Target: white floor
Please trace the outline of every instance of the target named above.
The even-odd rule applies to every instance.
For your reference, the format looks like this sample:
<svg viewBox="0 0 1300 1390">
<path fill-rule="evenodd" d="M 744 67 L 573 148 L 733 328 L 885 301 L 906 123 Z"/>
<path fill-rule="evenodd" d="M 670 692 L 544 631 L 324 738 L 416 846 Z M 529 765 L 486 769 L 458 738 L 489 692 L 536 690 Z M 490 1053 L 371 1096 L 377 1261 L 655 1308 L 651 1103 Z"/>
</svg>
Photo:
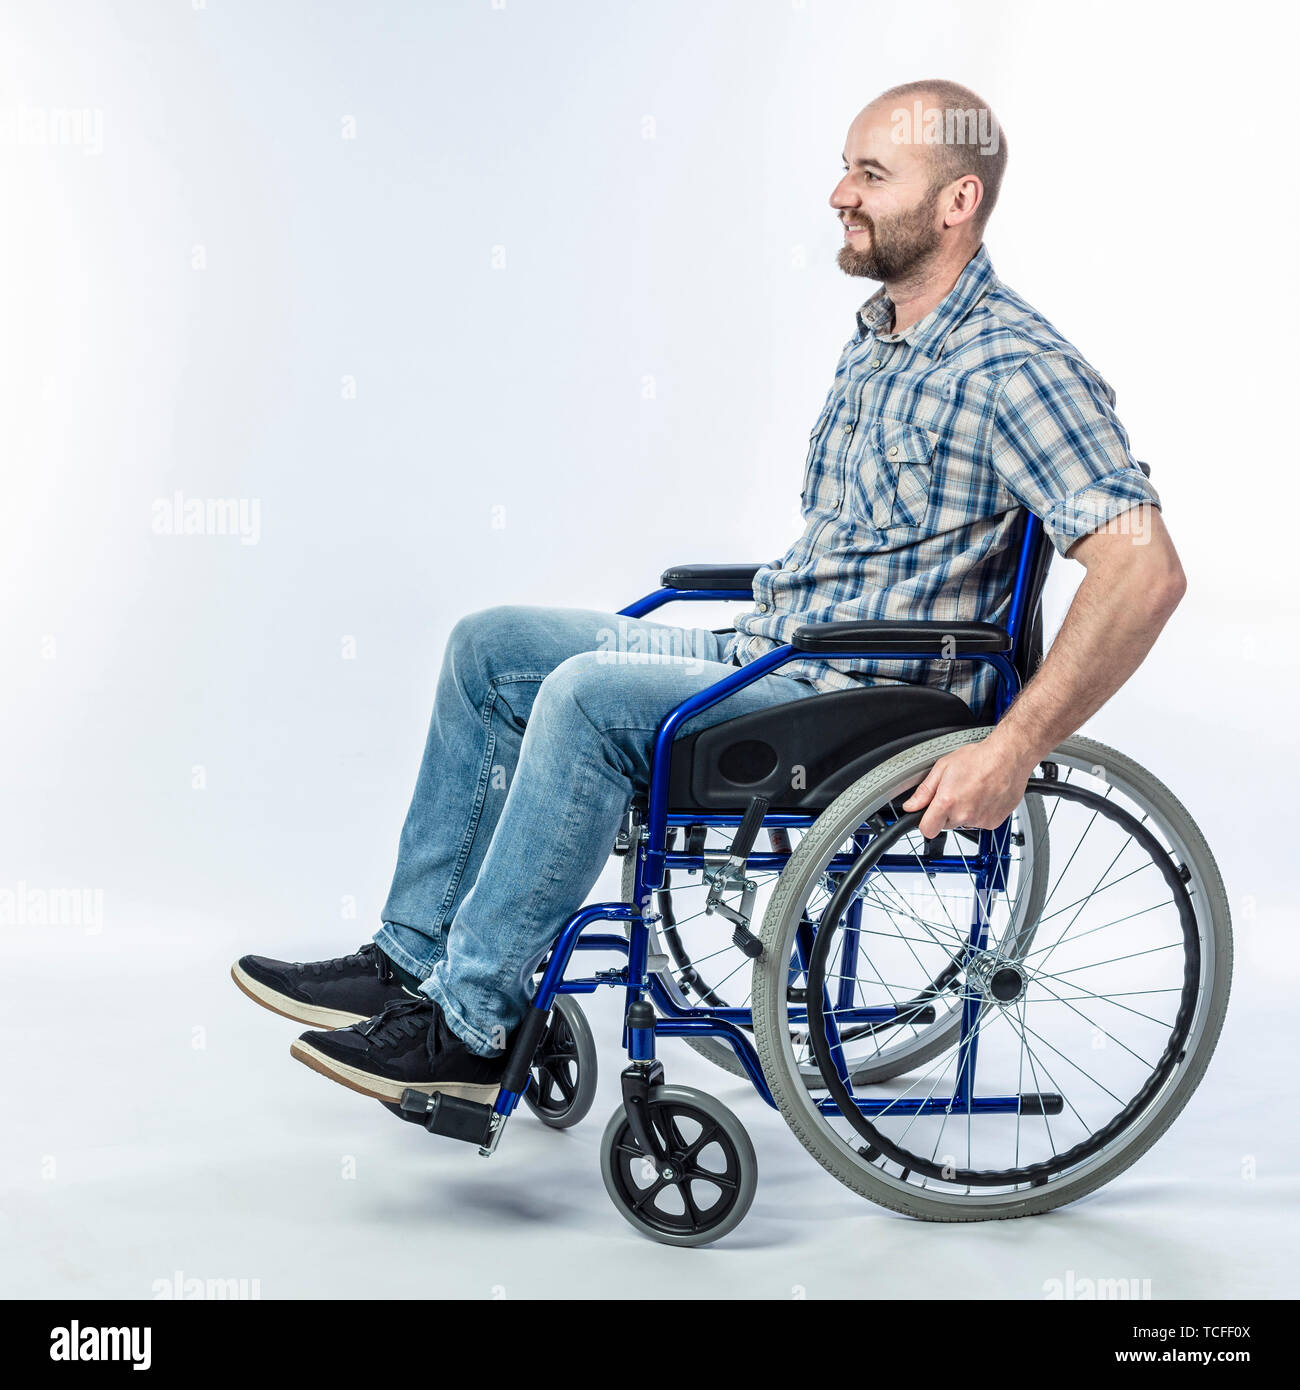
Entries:
<svg viewBox="0 0 1300 1390">
<path fill-rule="evenodd" d="M 1149 1281 L 1154 1298 L 1296 1296 L 1300 1286 L 1291 1252 L 1300 1236 L 1295 1117 L 1282 1067 L 1294 1053 L 1294 1028 L 1282 994 L 1270 1001 L 1260 973 L 1240 972 L 1227 1028 L 1205 1084 L 1169 1134 L 1128 1174 L 1072 1208 L 1027 1221 L 941 1227 L 907 1220 L 863 1201 L 826 1175 L 754 1093 L 670 1041 L 662 1049 L 670 1081 L 707 1088 L 737 1110 L 754 1138 L 760 1161 L 759 1192 L 746 1222 L 722 1244 L 700 1252 L 662 1248 L 635 1234 L 607 1199 L 598 1172 L 598 1139 L 617 1098 L 617 999 L 611 990 L 587 1002 L 605 1067 L 593 1114 L 569 1133 L 548 1132 L 521 1108 L 491 1161 L 464 1145 L 433 1138 L 290 1060 L 287 1049 L 298 1028 L 254 1006 L 229 983 L 228 962 L 243 950 L 277 947 L 229 923 L 196 920 L 161 930 L 121 921 L 96 936 L 75 928 L 9 928 L 0 1019 L 6 1061 L 0 1163 L 0 1295 L 153 1298 L 161 1281 L 240 1279 L 260 1297 L 613 1297 L 657 1292 L 700 1297 L 1045 1297 L 1056 1281 L 1080 1291 L 1090 1279 Z"/>
</svg>

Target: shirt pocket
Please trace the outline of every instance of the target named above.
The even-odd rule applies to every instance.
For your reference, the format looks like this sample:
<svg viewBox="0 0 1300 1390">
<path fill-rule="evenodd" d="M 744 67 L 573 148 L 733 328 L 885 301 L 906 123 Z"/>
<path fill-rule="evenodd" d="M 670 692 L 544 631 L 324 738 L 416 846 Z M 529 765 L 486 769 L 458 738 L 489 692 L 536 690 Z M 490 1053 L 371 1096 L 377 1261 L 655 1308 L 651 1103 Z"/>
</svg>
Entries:
<svg viewBox="0 0 1300 1390">
<path fill-rule="evenodd" d="M 940 435 L 921 426 L 881 420 L 869 433 L 868 445 L 855 479 L 854 504 L 860 518 L 880 530 L 902 527 L 917 528 L 922 527 L 929 509 L 935 452 Z"/>
<path fill-rule="evenodd" d="M 810 434 L 801 494 L 801 509 L 805 511 L 813 500 L 815 487 L 818 480 L 816 466 L 818 459 L 822 457 L 821 473 L 824 479 L 826 464 L 823 456 L 819 455 L 819 446 L 828 426 L 828 422 L 832 413 L 835 399 L 833 390 L 828 395 L 817 421 Z"/>
</svg>

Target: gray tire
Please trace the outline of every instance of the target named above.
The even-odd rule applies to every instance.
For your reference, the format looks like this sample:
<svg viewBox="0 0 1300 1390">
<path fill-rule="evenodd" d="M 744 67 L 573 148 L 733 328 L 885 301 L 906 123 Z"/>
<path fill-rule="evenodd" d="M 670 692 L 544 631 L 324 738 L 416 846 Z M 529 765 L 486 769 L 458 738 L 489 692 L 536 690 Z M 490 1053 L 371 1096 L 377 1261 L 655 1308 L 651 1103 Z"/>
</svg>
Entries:
<svg viewBox="0 0 1300 1390">
<path fill-rule="evenodd" d="M 601 1172 L 608 1194 L 620 1213 L 639 1231 L 658 1242 L 681 1247 L 697 1247 L 713 1243 L 734 1229 L 749 1211 L 757 1185 L 757 1160 L 750 1138 L 737 1117 L 717 1099 L 693 1088 L 660 1084 L 649 1091 L 649 1107 L 652 1117 L 663 1107 L 700 1125 L 700 1134 L 713 1125 L 716 1137 L 702 1152 L 711 1153 L 708 1169 L 686 1184 L 688 1188 L 717 1186 L 719 1194 L 716 1216 L 706 1215 L 702 1230 L 676 1230 L 657 1217 L 656 1203 L 634 1200 L 646 1191 L 629 1187 L 628 1172 L 644 1161 L 630 1134 L 625 1111 L 621 1106 L 613 1113 L 603 1134 L 600 1153 Z M 726 1158 L 726 1167 L 715 1169 L 727 1184 L 727 1188 L 711 1183 L 709 1175 L 721 1156 Z M 645 1178 L 646 1187 L 655 1185 L 655 1180 Z M 685 1211 L 679 1220 L 690 1223 Z"/>
<path fill-rule="evenodd" d="M 553 1129 L 564 1129 L 577 1124 L 588 1114 L 595 1099 L 598 1067 L 595 1042 L 583 1009 L 574 995 L 558 994 L 555 999 L 551 1021 L 543 1038 L 529 1083 L 523 1097 L 525 1104 L 542 1123 Z M 562 1055 L 548 1055 L 548 1047 L 555 1051 L 557 1023 L 562 1031 L 564 1045 Z M 537 1075 L 539 1061 L 543 1063 L 543 1087 L 539 1089 Z M 544 1074 L 548 1067 L 552 1074 L 548 1085 Z"/>
</svg>

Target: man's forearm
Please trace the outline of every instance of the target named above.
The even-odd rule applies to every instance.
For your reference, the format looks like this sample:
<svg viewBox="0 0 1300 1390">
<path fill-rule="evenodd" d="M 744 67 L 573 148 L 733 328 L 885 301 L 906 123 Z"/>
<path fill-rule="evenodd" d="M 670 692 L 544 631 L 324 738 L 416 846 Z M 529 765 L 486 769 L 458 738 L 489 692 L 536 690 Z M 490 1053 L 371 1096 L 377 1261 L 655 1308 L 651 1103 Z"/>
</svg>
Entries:
<svg viewBox="0 0 1300 1390">
<path fill-rule="evenodd" d="M 1103 564 L 1089 569 L 1042 666 L 988 738 L 1009 758 L 1030 768 L 1079 727 L 1118 690 L 1143 661 L 1183 594 L 1183 574 L 1171 552 L 1172 564 L 1159 555 L 1150 557 L 1153 563 L 1136 562 Z"/>
</svg>

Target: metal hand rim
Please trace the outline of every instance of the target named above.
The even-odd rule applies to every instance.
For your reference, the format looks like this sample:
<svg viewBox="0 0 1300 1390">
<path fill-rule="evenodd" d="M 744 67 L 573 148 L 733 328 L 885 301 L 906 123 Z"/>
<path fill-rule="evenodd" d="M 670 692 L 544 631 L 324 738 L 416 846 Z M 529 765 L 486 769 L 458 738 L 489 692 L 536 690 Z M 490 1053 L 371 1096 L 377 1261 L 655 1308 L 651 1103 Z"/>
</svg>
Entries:
<svg viewBox="0 0 1300 1390">
<path fill-rule="evenodd" d="M 816 931 L 808 973 L 807 1003 L 811 1049 L 828 1091 L 851 1126 L 884 1155 L 907 1170 L 950 1183 L 972 1186 L 999 1186 L 1027 1182 L 1039 1186 L 1055 1174 L 1094 1154 L 1144 1110 L 1180 1060 L 1194 1014 L 1200 971 L 1200 945 L 1191 898 L 1171 856 L 1148 829 L 1122 808 L 1097 793 L 1064 782 L 1032 779 L 1026 793 L 1053 794 L 1085 804 L 1123 826 L 1151 856 L 1172 892 L 1178 910 L 1186 947 L 1183 991 L 1170 1039 L 1151 1077 L 1129 1104 L 1096 1134 L 1051 1159 L 1019 1169 L 1000 1171 L 945 1167 L 902 1149 L 879 1132 L 861 1112 L 834 1066 L 827 1037 L 823 994 L 826 960 L 835 925 L 841 920 L 861 880 L 889 848 L 919 823 L 922 812 L 907 814 L 877 836 L 844 876 L 820 918 L 830 929 Z"/>
</svg>

